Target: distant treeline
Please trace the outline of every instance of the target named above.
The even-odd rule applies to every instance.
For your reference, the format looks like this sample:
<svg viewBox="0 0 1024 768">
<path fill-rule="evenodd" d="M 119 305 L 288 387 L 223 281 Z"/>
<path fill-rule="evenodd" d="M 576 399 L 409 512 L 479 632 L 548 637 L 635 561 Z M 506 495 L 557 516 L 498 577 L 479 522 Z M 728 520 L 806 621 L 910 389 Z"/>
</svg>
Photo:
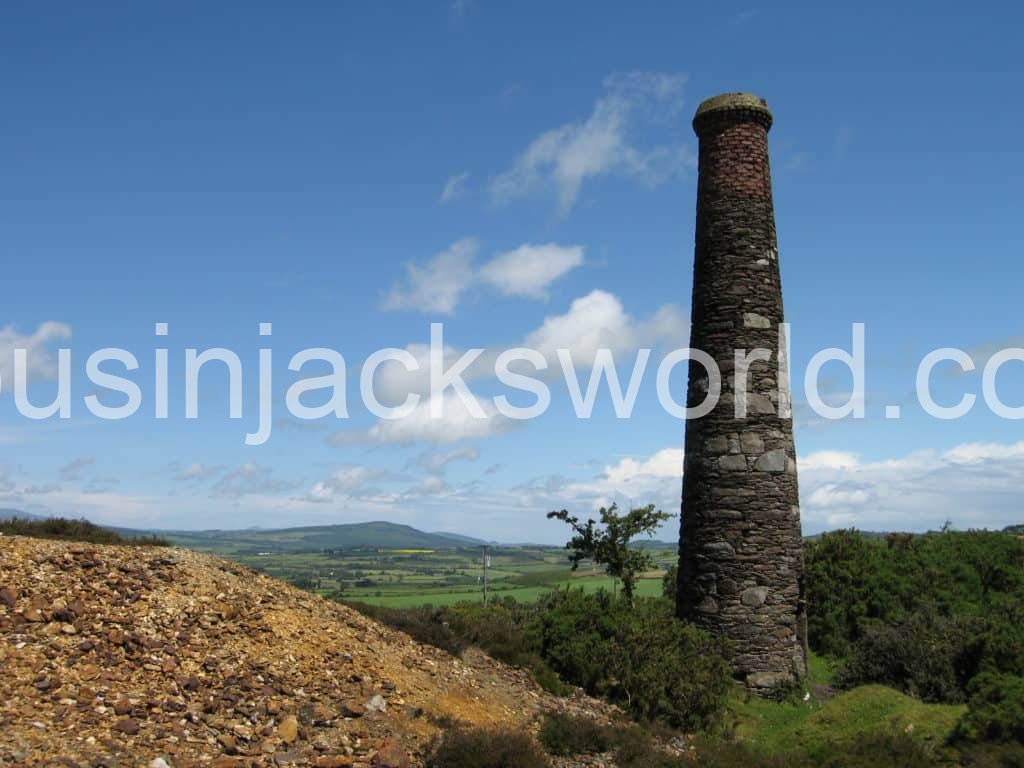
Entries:
<svg viewBox="0 0 1024 768">
<path fill-rule="evenodd" d="M 100 544 L 151 546 L 170 546 L 170 542 L 163 538 L 155 535 L 145 535 L 126 538 L 115 532 L 92 523 L 84 519 L 75 520 L 64 518 L 30 519 L 13 517 L 6 519 L 0 519 L 0 533 L 7 535 L 15 535 Z"/>
</svg>

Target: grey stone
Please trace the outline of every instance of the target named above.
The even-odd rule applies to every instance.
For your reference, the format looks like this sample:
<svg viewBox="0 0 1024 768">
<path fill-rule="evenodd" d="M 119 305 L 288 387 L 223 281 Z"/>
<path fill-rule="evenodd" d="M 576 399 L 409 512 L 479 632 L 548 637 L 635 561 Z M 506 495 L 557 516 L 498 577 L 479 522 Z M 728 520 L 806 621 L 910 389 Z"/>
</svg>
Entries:
<svg viewBox="0 0 1024 768">
<path fill-rule="evenodd" d="M 754 313 L 744 313 L 743 318 L 744 327 L 749 328 L 766 329 L 771 327 L 771 321 L 767 318 L 761 315 Z"/>
<path fill-rule="evenodd" d="M 747 431 L 740 434 L 740 443 L 743 453 L 750 454 L 759 454 L 764 452 L 764 445 L 763 440 L 759 434 L 755 432 Z"/>
<path fill-rule="evenodd" d="M 747 464 L 746 457 L 741 454 L 728 454 L 719 457 L 719 465 L 721 469 L 730 471 L 747 470 Z"/>
<path fill-rule="evenodd" d="M 775 415 L 775 406 L 767 395 L 747 392 L 746 397 L 747 415 Z"/>
<path fill-rule="evenodd" d="M 787 465 L 787 456 L 784 449 L 775 449 L 764 454 L 756 460 L 754 467 L 756 471 L 779 473 L 786 471 Z"/>
<path fill-rule="evenodd" d="M 698 611 L 706 614 L 719 612 L 719 607 L 714 598 L 710 596 L 705 597 L 697 607 Z"/>
<path fill-rule="evenodd" d="M 716 554 L 723 554 L 734 555 L 735 551 L 732 545 L 727 542 L 720 541 L 704 543 L 703 549 L 704 551 Z"/>
<path fill-rule="evenodd" d="M 755 688 L 767 689 L 786 684 L 792 680 L 793 676 L 785 672 L 778 672 L 765 671 L 761 672 L 754 672 L 747 675 L 745 681 L 748 686 Z"/>
<path fill-rule="evenodd" d="M 764 604 L 767 598 L 769 591 L 769 587 L 759 586 L 746 589 L 740 594 L 740 599 L 742 604 L 749 607 L 758 607 Z"/>
<path fill-rule="evenodd" d="M 729 447 L 728 438 L 724 436 L 720 436 L 709 439 L 705 445 L 705 449 L 708 453 L 717 454 L 722 454 L 727 452 Z"/>
</svg>

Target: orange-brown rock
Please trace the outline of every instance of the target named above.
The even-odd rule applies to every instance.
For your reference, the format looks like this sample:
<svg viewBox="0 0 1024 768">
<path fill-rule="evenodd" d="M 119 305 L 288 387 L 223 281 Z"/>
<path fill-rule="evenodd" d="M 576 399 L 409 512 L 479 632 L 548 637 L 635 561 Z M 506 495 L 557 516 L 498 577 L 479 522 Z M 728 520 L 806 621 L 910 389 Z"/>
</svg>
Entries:
<svg viewBox="0 0 1024 768">
<path fill-rule="evenodd" d="M 5 536 L 0 537 L 0 765 L 25 766 L 55 764 L 143 766 L 166 764 L 169 768 L 285 766 L 415 768 L 443 722 L 534 730 L 543 711 L 557 709 L 611 717 L 615 710 L 580 694 L 559 700 L 536 686 L 525 671 L 504 666 L 472 648 L 458 658 L 370 620 L 348 608 L 294 588 L 232 562 L 179 549 L 99 546 Z"/>
</svg>

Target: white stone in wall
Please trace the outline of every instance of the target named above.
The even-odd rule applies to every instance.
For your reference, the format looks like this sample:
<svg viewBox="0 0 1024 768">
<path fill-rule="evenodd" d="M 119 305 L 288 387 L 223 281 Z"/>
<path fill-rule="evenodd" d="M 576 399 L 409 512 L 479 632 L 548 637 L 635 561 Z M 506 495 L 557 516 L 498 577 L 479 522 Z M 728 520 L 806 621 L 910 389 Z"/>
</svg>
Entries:
<svg viewBox="0 0 1024 768">
<path fill-rule="evenodd" d="M 766 329 L 771 327 L 771 321 L 767 318 L 756 313 L 744 313 L 743 318 L 744 326 L 747 328 L 753 328 Z"/>
</svg>

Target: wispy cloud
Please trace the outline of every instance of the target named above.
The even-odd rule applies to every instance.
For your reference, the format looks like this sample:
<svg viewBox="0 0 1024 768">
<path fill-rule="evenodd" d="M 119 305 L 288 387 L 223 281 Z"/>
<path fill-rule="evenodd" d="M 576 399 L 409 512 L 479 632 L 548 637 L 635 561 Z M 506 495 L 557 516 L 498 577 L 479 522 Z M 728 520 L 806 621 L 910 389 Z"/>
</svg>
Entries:
<svg viewBox="0 0 1024 768">
<path fill-rule="evenodd" d="M 410 461 L 408 466 L 418 466 L 430 474 L 442 475 L 449 464 L 455 461 L 463 461 L 476 462 L 480 456 L 480 450 L 477 446 L 468 445 L 448 451 L 430 451 L 419 454 Z"/>
<path fill-rule="evenodd" d="M 470 176 L 470 172 L 466 171 L 450 177 L 446 181 L 439 199 L 440 204 L 446 204 L 458 198 L 465 192 L 466 184 Z"/>
<path fill-rule="evenodd" d="M 65 481 L 72 482 L 80 480 L 82 470 L 95 464 L 95 457 L 81 457 L 75 459 L 63 466 L 58 470 L 60 477 Z"/>
<path fill-rule="evenodd" d="M 300 481 L 275 477 L 273 467 L 249 462 L 241 465 L 223 474 L 211 488 L 211 495 L 233 498 L 238 498 L 250 495 L 262 495 L 279 493 L 295 489 L 301 485 Z"/>
<path fill-rule="evenodd" d="M 692 152 L 683 144 L 663 144 L 642 148 L 635 145 L 635 132 L 638 124 L 659 122 L 675 116 L 681 108 L 685 75 L 641 72 L 611 75 L 605 82 L 605 94 L 595 104 L 589 116 L 580 121 L 570 122 L 549 130 L 536 137 L 519 156 L 511 169 L 493 178 L 490 191 L 497 202 L 505 202 L 543 188 L 553 188 L 556 192 L 560 211 L 564 214 L 574 206 L 585 180 L 615 173 L 637 178 L 649 184 L 657 184 L 693 164 Z"/>
<path fill-rule="evenodd" d="M 56 341 L 71 338 L 71 328 L 67 324 L 50 321 L 40 324 L 32 334 L 21 334 L 11 324 L 0 329 L 0 381 L 3 391 L 12 392 L 14 380 L 14 363 L 15 349 L 26 349 L 26 378 L 37 376 L 44 378 L 54 378 L 57 374 L 57 361 L 50 346 Z"/>
<path fill-rule="evenodd" d="M 405 285 L 397 285 L 393 287 L 383 302 L 382 308 L 386 310 L 412 309 L 430 313 L 451 315 L 457 306 L 460 296 L 473 282 L 475 277 L 472 264 L 479 249 L 479 242 L 474 238 L 465 238 L 452 244 L 449 248 L 435 256 L 423 265 L 407 263 Z"/>
</svg>

